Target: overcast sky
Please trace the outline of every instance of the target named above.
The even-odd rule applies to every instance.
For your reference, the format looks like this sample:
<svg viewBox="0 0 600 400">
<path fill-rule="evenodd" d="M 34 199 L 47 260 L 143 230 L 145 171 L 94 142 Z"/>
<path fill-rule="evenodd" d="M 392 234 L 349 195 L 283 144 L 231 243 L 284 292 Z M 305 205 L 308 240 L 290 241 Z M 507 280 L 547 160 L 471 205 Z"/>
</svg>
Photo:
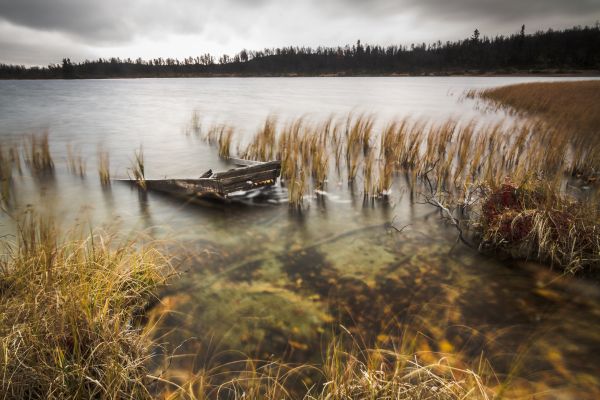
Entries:
<svg viewBox="0 0 600 400">
<path fill-rule="evenodd" d="M 103 0 L 0 0 L 0 62 L 34 65 L 60 62 L 65 56 L 77 61 L 89 58 L 117 56 L 122 58 L 185 57 L 210 52 L 217 56 L 224 53 L 232 54 L 244 48 L 255 49 L 292 45 L 344 45 L 361 39 L 363 43 L 402 44 L 451 40 L 468 37 L 476 27 L 485 35 L 516 33 L 524 23 L 529 33 L 539 29 L 570 27 L 574 25 L 593 25 L 600 19 L 600 0 Z"/>
</svg>

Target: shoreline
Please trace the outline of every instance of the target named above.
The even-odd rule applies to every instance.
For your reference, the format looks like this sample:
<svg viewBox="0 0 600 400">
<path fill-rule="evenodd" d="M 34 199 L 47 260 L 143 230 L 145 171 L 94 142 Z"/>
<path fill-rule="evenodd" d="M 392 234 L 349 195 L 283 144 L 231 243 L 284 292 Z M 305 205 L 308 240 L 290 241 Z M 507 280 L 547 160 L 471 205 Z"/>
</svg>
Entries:
<svg viewBox="0 0 600 400">
<path fill-rule="evenodd" d="M 496 72 L 474 73 L 466 72 L 443 72 L 421 73 L 416 74 L 406 73 L 373 74 L 367 73 L 337 73 L 311 74 L 298 74 L 294 73 L 280 74 L 204 74 L 149 76 L 101 76 L 79 77 L 66 78 L 62 77 L 0 77 L 0 81 L 48 80 L 93 80 L 126 79 L 170 79 L 193 78 L 343 78 L 370 77 L 374 78 L 385 77 L 395 77 L 399 78 L 410 77 L 427 77 L 431 78 L 444 77 L 485 77 L 489 78 L 500 77 L 554 77 L 577 78 L 600 78 L 600 70 L 582 70 L 578 71 L 559 72 L 554 71 L 530 72 L 532 71 L 504 72 L 498 71 Z"/>
</svg>

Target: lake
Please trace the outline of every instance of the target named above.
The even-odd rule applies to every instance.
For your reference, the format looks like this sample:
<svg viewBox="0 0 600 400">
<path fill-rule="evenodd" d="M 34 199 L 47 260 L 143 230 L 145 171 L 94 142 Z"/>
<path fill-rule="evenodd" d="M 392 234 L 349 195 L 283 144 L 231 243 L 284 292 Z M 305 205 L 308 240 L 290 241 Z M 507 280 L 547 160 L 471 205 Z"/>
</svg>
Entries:
<svg viewBox="0 0 600 400">
<path fill-rule="evenodd" d="M 437 357 L 431 352 L 454 353 L 459 360 L 473 360 L 483 355 L 503 380 L 513 379 L 522 393 L 540 392 L 540 398 L 598 398 L 600 391 L 600 290 L 596 281 L 563 276 L 538 263 L 501 260 L 480 254 L 458 243 L 455 229 L 444 224 L 435 208 L 413 202 L 401 184 L 395 186 L 389 200 L 363 203 L 361 193 L 348 190 L 343 178 L 331 178 L 325 195 L 307 195 L 303 212 L 291 212 L 285 202 L 286 189 L 274 189 L 269 196 L 273 201 L 252 205 L 200 207 L 151 193 L 143 194 L 125 184 L 114 183 L 108 190 L 101 187 L 97 175 L 97 152 L 100 147 L 109 153 L 113 177 L 126 177 L 136 149 L 143 147 L 147 178 L 197 177 L 207 170 L 229 169 L 230 164 L 218 157 L 216 149 L 189 132 L 192 113 L 198 115 L 202 128 L 223 122 L 232 126 L 241 142 L 248 141 L 270 115 L 282 122 L 303 116 L 309 121 L 355 113 L 373 114 L 377 131 L 394 118 L 408 117 L 442 121 L 448 118 L 494 122 L 508 117 L 503 112 L 489 112 L 477 102 L 463 97 L 466 90 L 557 78 L 509 77 L 363 77 L 359 78 L 226 78 L 57 81 L 0 81 L 0 133 L 4 143 L 19 142 L 27 134 L 48 131 L 56 169 L 53 179 L 38 180 L 25 172 L 15 180 L 15 209 L 32 204 L 57 216 L 64 228 L 76 224 L 118 227 L 124 232 L 142 231 L 153 238 L 166 241 L 181 275 L 162 294 L 162 301 L 150 310 L 148 319 L 157 323 L 155 335 L 183 355 L 172 364 L 172 377 L 183 376 L 216 360 L 227 361 L 234 350 L 262 358 L 281 357 L 293 362 L 320 362 L 324 339 L 343 328 L 370 346 L 391 347 L 410 336 L 416 350 L 424 359 Z M 88 169 L 84 179 L 67 172 L 67 146 L 84 158 Z M 12 221 L 3 216 L 3 231 L 11 232 Z"/>
</svg>

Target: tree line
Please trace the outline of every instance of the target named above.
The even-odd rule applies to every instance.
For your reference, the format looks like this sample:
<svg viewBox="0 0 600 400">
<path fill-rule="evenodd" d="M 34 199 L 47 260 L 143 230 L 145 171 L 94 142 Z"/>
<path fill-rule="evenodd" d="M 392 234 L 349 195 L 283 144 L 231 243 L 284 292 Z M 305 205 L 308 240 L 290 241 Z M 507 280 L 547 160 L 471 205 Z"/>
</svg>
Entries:
<svg viewBox="0 0 600 400">
<path fill-rule="evenodd" d="M 328 75 L 352 75 L 433 74 L 543 72 L 550 70 L 557 72 L 569 72 L 575 70 L 600 71 L 600 23 L 593 26 L 579 26 L 562 30 L 549 30 L 526 34 L 524 25 L 515 34 L 490 37 L 482 36 L 477 28 L 470 37 L 456 41 L 384 46 L 364 44 L 359 40 L 353 46 L 335 47 L 293 47 L 271 48 L 255 51 L 243 50 L 233 56 L 223 55 L 217 59 L 209 53 L 181 60 L 172 58 L 138 59 L 103 58 L 75 63 L 66 57 L 60 64 L 51 64 L 45 67 L 0 64 L 0 79 L 50 79 L 144 77 L 245 76 L 268 76 L 291 75 L 309 76 Z"/>
</svg>

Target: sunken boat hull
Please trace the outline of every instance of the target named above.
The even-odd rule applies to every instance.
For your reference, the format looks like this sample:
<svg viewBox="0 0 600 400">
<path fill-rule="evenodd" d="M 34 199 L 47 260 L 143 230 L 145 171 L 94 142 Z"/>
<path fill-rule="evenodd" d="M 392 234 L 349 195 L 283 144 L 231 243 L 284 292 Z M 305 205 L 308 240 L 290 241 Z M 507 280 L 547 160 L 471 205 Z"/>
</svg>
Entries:
<svg viewBox="0 0 600 400">
<path fill-rule="evenodd" d="M 187 200 L 215 200 L 229 201 L 232 194 L 274 185 L 280 174 L 281 166 L 280 160 L 261 163 L 254 163 L 250 165 L 221 172 L 214 173 L 209 171 L 196 179 L 153 179 L 145 180 L 141 186 L 147 190 L 158 192 L 171 196 Z M 125 180 L 131 183 L 140 184 L 135 180 Z"/>
</svg>

